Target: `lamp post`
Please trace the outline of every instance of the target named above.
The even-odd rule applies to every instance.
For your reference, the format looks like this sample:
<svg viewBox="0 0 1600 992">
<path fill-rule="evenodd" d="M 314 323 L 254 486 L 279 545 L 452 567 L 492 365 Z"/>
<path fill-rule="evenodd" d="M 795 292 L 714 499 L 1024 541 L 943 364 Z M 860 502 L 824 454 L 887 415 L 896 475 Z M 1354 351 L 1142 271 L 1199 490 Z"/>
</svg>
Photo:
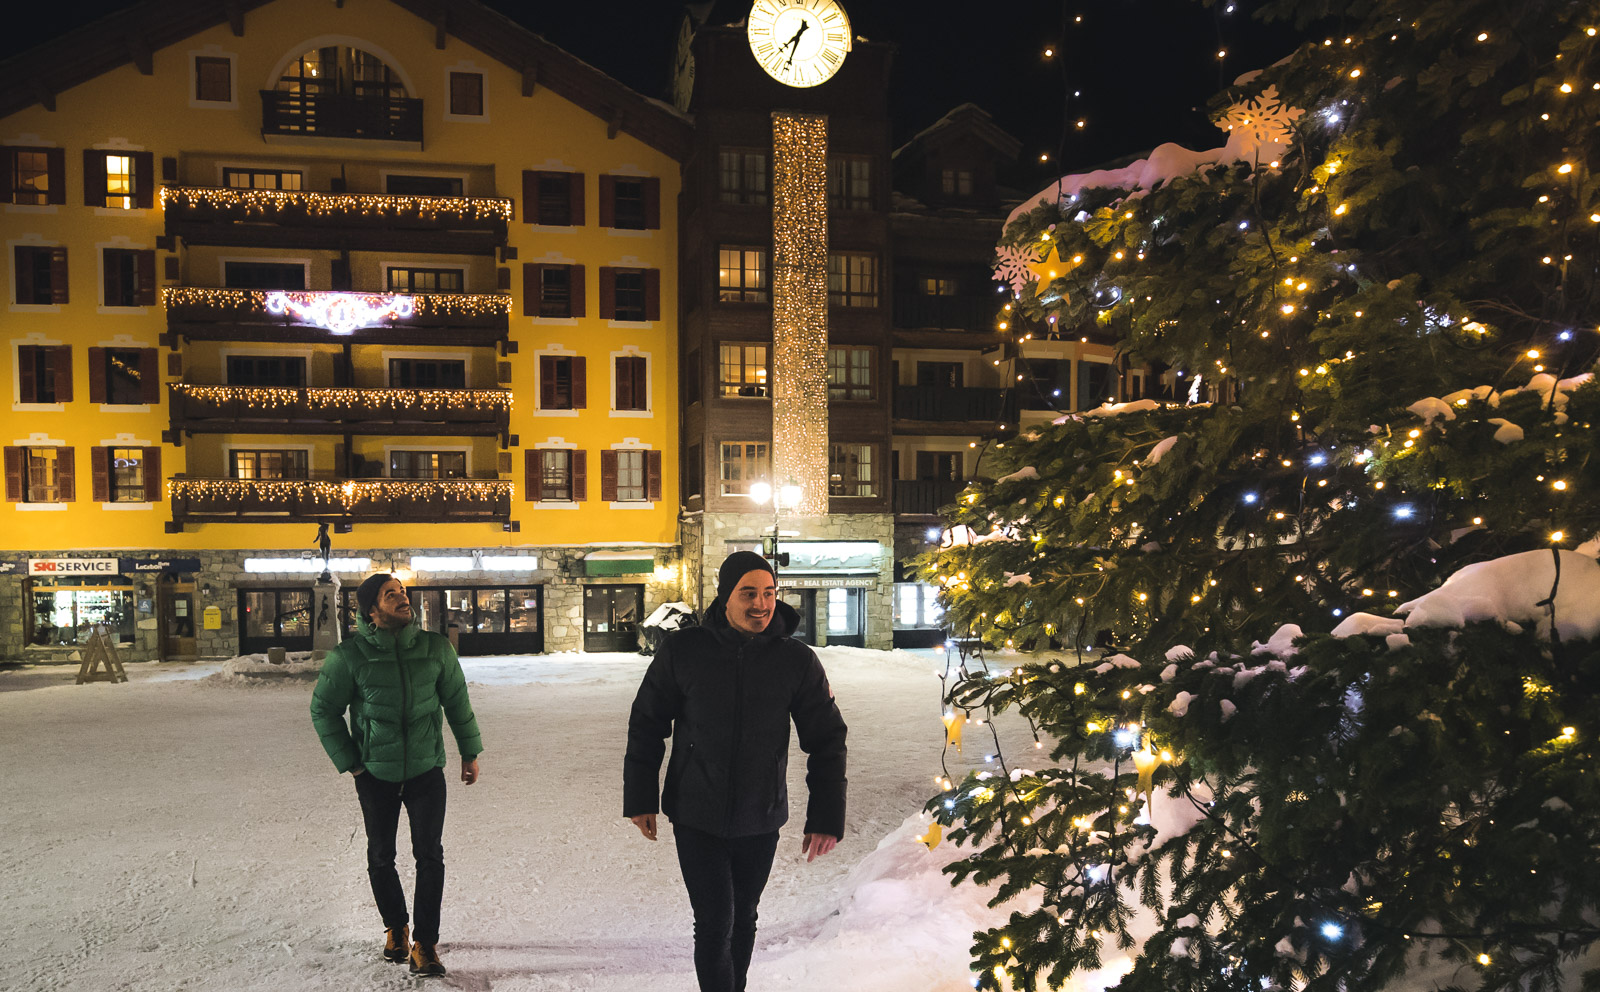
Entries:
<svg viewBox="0 0 1600 992">
<path fill-rule="evenodd" d="M 804 495 L 803 487 L 791 479 L 774 492 L 773 488 L 768 482 L 760 481 L 751 484 L 748 496 L 758 504 L 765 504 L 771 501 L 773 514 L 772 547 L 771 557 L 775 579 L 780 564 L 786 564 L 786 556 L 781 556 L 779 550 L 779 520 L 781 510 L 787 509 L 791 511 L 801 503 Z"/>
</svg>

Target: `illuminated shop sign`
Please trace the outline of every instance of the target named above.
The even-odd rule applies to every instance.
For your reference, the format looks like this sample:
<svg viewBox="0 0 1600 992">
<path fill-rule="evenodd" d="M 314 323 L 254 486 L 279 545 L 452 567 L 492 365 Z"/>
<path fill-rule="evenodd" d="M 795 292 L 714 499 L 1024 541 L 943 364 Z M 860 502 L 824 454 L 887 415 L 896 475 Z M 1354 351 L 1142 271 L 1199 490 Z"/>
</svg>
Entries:
<svg viewBox="0 0 1600 992">
<path fill-rule="evenodd" d="M 202 566 L 198 558 L 124 558 L 56 558 L 28 560 L 28 574 L 34 576 L 101 576 L 152 572 L 171 573 L 188 573 L 200 571 Z"/>
<path fill-rule="evenodd" d="M 290 314 L 302 321 L 342 334 L 348 334 L 358 329 L 380 325 L 389 318 L 409 318 L 414 312 L 414 300 L 408 295 L 385 296 L 335 293 L 303 294 L 272 292 L 266 296 L 265 308 L 271 314 L 280 316 Z"/>
</svg>

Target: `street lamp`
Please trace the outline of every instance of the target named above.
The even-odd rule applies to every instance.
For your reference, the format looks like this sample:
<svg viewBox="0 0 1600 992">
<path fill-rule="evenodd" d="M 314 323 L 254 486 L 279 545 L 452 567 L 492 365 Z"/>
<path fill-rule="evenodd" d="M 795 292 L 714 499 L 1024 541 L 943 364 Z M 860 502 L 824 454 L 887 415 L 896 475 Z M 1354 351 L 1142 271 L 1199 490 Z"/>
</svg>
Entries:
<svg viewBox="0 0 1600 992">
<path fill-rule="evenodd" d="M 804 493 L 803 488 L 791 478 L 774 492 L 773 487 L 765 481 L 757 481 L 750 486 L 748 495 L 756 504 L 765 504 L 771 501 L 773 513 L 773 522 L 771 559 L 773 563 L 775 579 L 778 566 L 787 564 L 787 555 L 779 555 L 779 519 L 781 510 L 792 510 L 801 503 Z"/>
</svg>

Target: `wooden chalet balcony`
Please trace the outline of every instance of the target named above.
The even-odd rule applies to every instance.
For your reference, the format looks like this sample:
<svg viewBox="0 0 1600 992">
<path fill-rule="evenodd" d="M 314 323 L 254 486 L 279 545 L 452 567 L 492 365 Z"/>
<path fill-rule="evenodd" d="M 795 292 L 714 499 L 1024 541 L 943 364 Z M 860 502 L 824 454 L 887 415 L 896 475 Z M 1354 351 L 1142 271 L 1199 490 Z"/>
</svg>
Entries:
<svg viewBox="0 0 1600 992">
<path fill-rule="evenodd" d="M 173 516 L 167 530 L 177 532 L 190 523 L 304 523 L 308 522 L 373 523 L 452 523 L 467 522 L 510 523 L 513 483 L 503 480 L 420 480 L 398 479 L 322 480 L 261 480 L 172 478 L 167 486 Z"/>
<path fill-rule="evenodd" d="M 995 296 L 937 295 L 918 293 L 896 293 L 893 298 L 893 326 L 898 329 L 921 330 L 989 331 L 996 322 L 1003 300 L 997 300 Z"/>
<path fill-rule="evenodd" d="M 423 136 L 423 100 L 402 97 L 321 94 L 264 89 L 261 93 L 263 110 L 262 135 L 273 135 L 405 141 L 421 143 Z"/>
<path fill-rule="evenodd" d="M 938 516 L 941 509 L 955 503 L 959 494 L 968 483 L 962 480 L 931 479 L 927 480 L 897 480 L 893 482 L 893 495 L 894 512 L 899 515 Z"/>
<path fill-rule="evenodd" d="M 1015 424 L 1015 401 L 999 388 L 975 387 L 903 386 L 896 385 L 893 396 L 893 419 L 898 422 L 921 422 L 927 424 L 983 424 L 990 427 L 1002 422 Z M 917 431 L 901 429 L 908 425 L 897 423 L 896 432 L 913 433 Z"/>
<path fill-rule="evenodd" d="M 228 433 L 497 436 L 509 444 L 511 391 L 507 389 L 455 389 L 229 386 L 170 383 L 169 387 L 170 440 L 181 445 L 183 434 Z"/>
<path fill-rule="evenodd" d="M 495 346 L 508 338 L 511 296 L 503 294 L 418 294 L 406 296 L 353 292 L 243 290 L 199 287 L 167 287 L 162 294 L 170 333 L 194 340 L 307 342 L 312 343 L 360 343 L 455 344 L 484 347 Z"/>
<path fill-rule="evenodd" d="M 160 190 L 167 235 L 181 237 L 188 245 L 199 245 L 491 255 L 506 243 L 513 202 L 503 198 L 322 192 L 167 185 Z"/>
</svg>

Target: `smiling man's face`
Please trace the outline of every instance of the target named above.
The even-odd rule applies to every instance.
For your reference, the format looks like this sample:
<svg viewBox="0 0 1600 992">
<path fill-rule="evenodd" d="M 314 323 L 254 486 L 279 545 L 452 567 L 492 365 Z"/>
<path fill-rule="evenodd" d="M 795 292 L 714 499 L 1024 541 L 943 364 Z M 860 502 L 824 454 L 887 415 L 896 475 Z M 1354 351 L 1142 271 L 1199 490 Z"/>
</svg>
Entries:
<svg viewBox="0 0 1600 992">
<path fill-rule="evenodd" d="M 370 617 L 374 625 L 382 629 L 397 629 L 403 627 L 411 621 L 413 613 L 405 589 L 398 580 L 390 579 L 380 589 L 372 610 Z"/>
<path fill-rule="evenodd" d="M 765 630 L 772 618 L 776 602 L 776 587 L 772 573 L 764 569 L 753 569 L 740 578 L 729 598 L 726 608 L 726 614 L 731 626 L 747 634 L 759 634 Z"/>
</svg>

